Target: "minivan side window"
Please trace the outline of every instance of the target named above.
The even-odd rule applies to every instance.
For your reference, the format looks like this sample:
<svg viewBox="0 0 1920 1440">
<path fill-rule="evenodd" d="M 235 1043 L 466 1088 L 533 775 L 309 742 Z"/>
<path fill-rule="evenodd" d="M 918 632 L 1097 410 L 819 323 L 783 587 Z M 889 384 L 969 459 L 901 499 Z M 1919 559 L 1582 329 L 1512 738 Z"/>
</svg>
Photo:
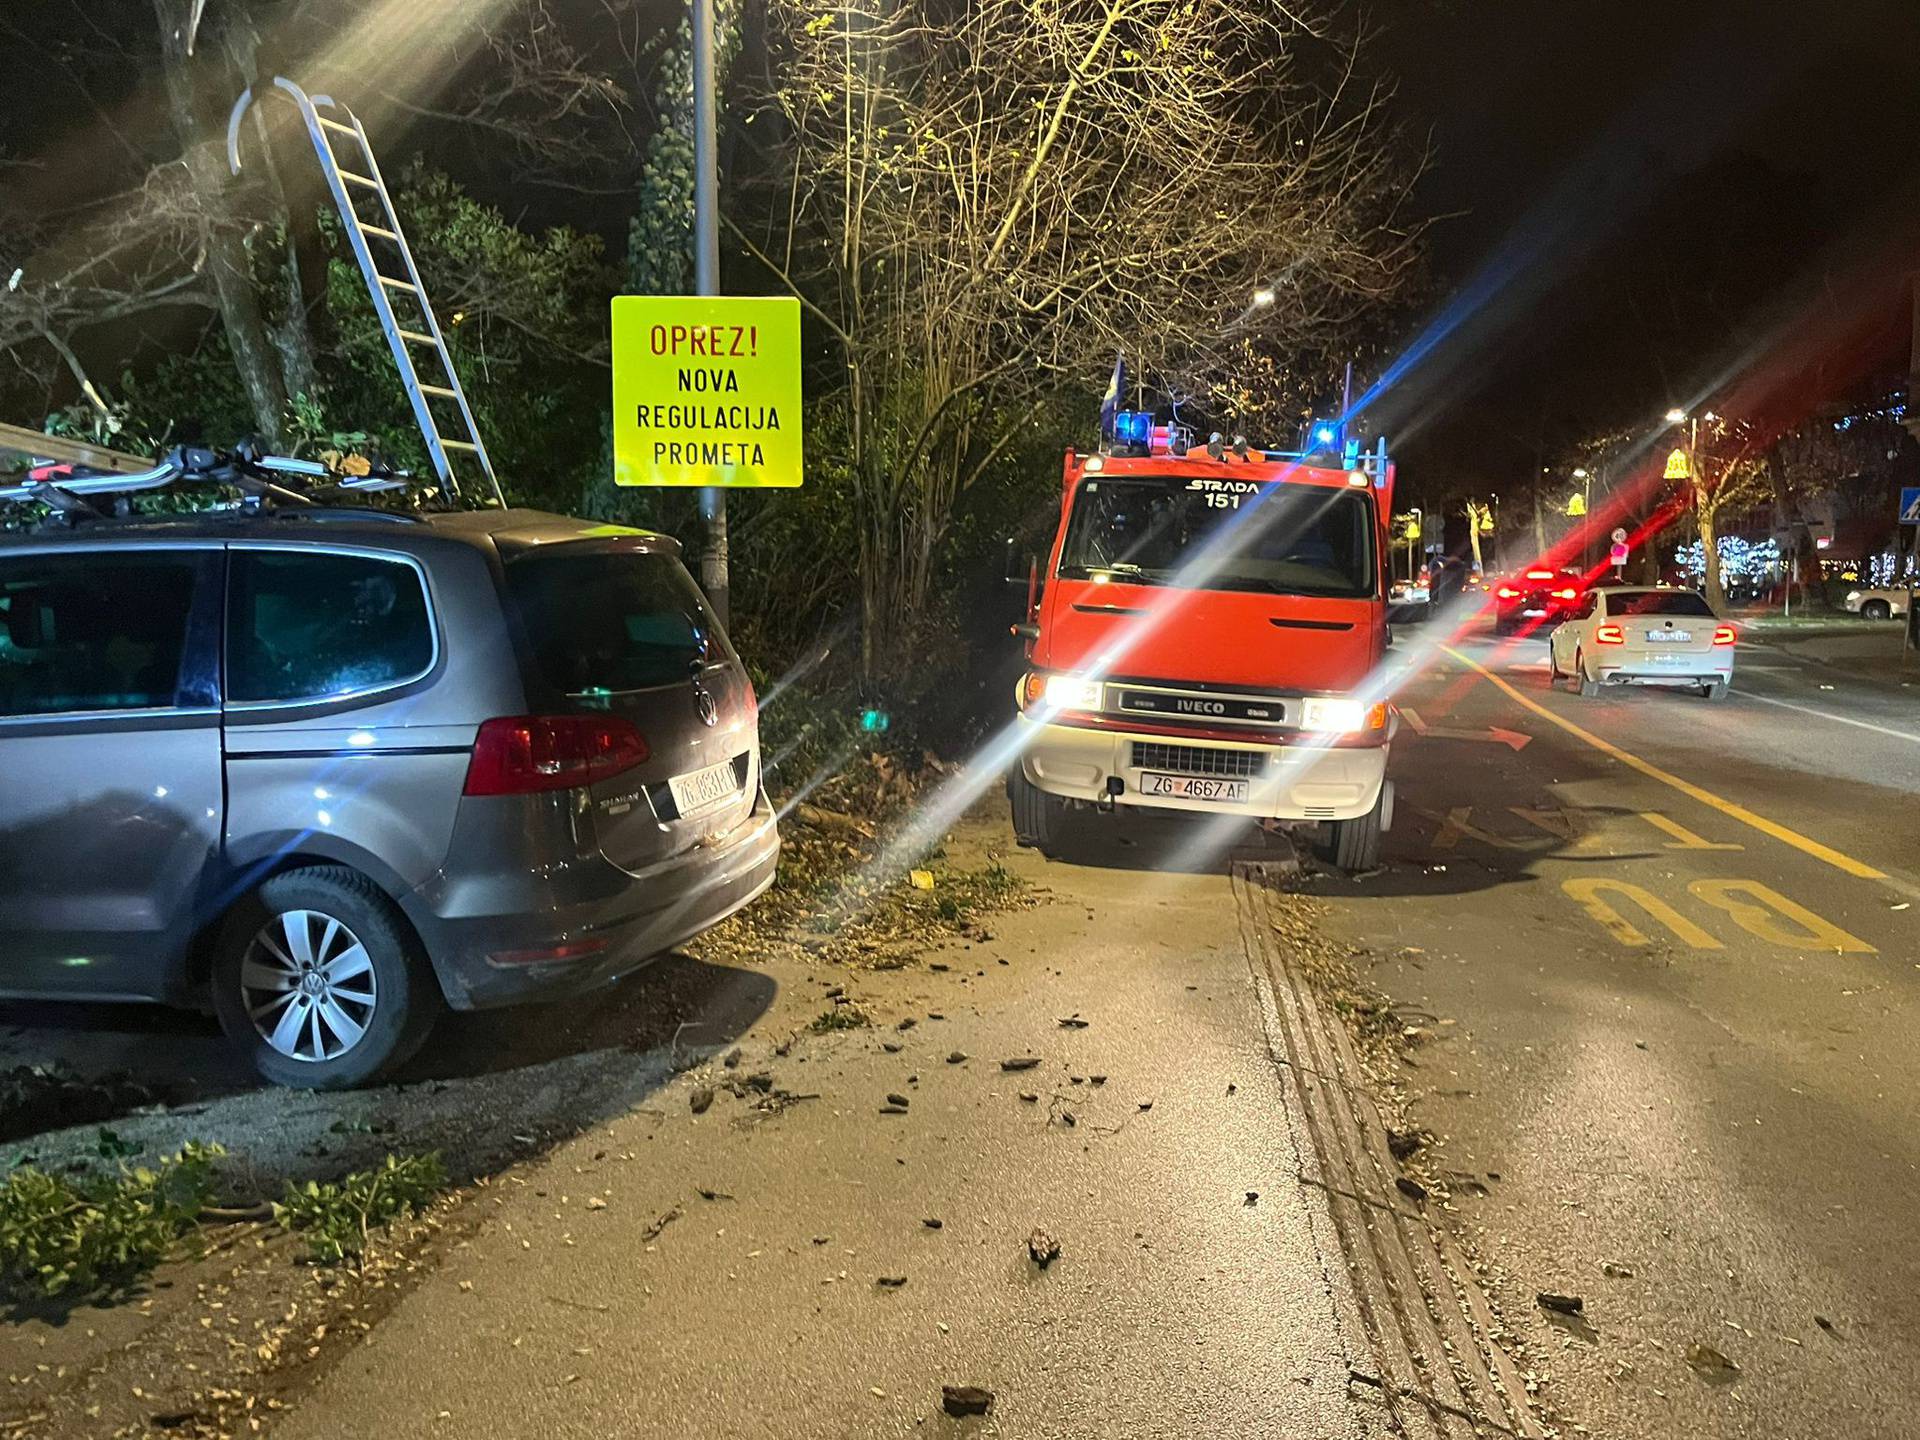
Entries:
<svg viewBox="0 0 1920 1440">
<path fill-rule="evenodd" d="M 191 554 L 131 551 L 0 556 L 0 718 L 169 708 L 178 705 L 198 561 Z"/>
<path fill-rule="evenodd" d="M 434 639 L 421 575 L 413 566 L 399 559 L 338 552 L 234 549 L 230 552 L 227 639 L 227 698 L 234 703 L 290 703 L 322 701 L 410 681 L 423 675 L 433 663 Z"/>
</svg>

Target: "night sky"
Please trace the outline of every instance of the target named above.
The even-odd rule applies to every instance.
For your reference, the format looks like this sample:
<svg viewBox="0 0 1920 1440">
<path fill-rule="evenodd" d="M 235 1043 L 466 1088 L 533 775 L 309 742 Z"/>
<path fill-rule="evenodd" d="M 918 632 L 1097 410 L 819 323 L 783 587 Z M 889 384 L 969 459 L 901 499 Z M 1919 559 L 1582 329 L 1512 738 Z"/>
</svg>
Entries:
<svg viewBox="0 0 1920 1440">
<path fill-rule="evenodd" d="M 1377 403 L 1378 423 L 1401 436 L 1402 471 L 1415 490 L 1511 487 L 1567 440 L 1675 402 L 1686 403 L 1744 347 L 1767 356 L 1769 329 L 1804 296 L 1886 310 L 1889 298 L 1852 278 L 1869 258 L 1884 272 L 1902 246 L 1920 271 L 1915 179 L 1920 178 L 1920 4 L 1913 0 L 1832 0 L 1828 3 L 1614 0 L 1576 6 L 1544 0 L 1396 0 L 1375 10 L 1374 59 L 1394 73 L 1405 122 L 1431 139 L 1432 159 L 1419 191 L 1422 211 L 1438 217 L 1428 236 L 1433 288 L 1414 333 L 1432 344 Z M 1848 370 L 1899 368 L 1898 323 L 1887 324 Z"/>
</svg>

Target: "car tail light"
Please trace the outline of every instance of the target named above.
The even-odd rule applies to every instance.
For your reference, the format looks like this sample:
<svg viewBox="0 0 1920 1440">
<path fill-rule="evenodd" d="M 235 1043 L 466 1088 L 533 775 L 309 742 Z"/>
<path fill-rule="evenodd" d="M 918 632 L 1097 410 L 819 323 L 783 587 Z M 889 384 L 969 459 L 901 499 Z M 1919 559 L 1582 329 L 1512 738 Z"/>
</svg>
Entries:
<svg viewBox="0 0 1920 1440">
<path fill-rule="evenodd" d="M 606 779 L 646 762 L 650 754 L 648 744 L 631 722 L 617 716 L 579 715 L 503 717 L 488 720 L 479 726 L 463 792 L 470 796 L 508 795 L 574 789 Z"/>
<path fill-rule="evenodd" d="M 1611 624 L 1604 624 L 1594 628 L 1593 637 L 1596 643 L 1607 644 L 1621 644 L 1626 640 L 1623 626 Z"/>
<path fill-rule="evenodd" d="M 1560 600 L 1570 601 L 1578 598 L 1578 590 L 1569 588 L 1567 589 L 1559 589 L 1552 592 L 1553 597 Z"/>
<path fill-rule="evenodd" d="M 1518 598 L 1521 593 L 1519 590 L 1512 587 L 1503 585 L 1496 592 L 1500 599 L 1511 599 Z"/>
<path fill-rule="evenodd" d="M 1530 580 L 1550 580 L 1554 578 L 1554 572 L 1550 570 L 1528 570 L 1525 577 Z"/>
<path fill-rule="evenodd" d="M 1737 632 L 1735 627 L 1730 625 L 1720 625 L 1715 628 L 1712 642 L 1715 646 L 1736 644 Z"/>
</svg>

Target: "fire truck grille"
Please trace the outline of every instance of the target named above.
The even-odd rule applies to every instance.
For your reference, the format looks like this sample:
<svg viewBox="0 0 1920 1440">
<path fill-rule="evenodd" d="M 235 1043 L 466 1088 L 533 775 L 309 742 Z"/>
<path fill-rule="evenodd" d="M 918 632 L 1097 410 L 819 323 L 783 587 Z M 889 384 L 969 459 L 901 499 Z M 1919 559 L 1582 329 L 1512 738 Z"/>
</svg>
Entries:
<svg viewBox="0 0 1920 1440">
<path fill-rule="evenodd" d="M 1136 741 L 1132 745 L 1133 764 L 1135 768 L 1199 776 L 1249 779 L 1261 775 L 1265 769 L 1267 757 L 1263 752 Z"/>
</svg>

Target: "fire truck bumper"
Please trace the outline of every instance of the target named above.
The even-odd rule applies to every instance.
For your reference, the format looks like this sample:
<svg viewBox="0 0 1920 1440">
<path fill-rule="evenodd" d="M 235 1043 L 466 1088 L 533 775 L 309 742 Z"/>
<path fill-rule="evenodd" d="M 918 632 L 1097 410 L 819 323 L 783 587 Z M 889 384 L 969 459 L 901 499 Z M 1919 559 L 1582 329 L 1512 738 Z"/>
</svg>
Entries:
<svg viewBox="0 0 1920 1440">
<path fill-rule="evenodd" d="M 1255 818 L 1305 822 L 1353 819 L 1369 813 L 1382 796 L 1389 745 L 1361 747 L 1201 741 L 1094 729 L 1035 720 L 1023 715 L 1017 718 L 1025 745 L 1020 762 L 1026 779 L 1043 792 L 1072 800 L 1150 808 L 1241 814 Z"/>
</svg>

